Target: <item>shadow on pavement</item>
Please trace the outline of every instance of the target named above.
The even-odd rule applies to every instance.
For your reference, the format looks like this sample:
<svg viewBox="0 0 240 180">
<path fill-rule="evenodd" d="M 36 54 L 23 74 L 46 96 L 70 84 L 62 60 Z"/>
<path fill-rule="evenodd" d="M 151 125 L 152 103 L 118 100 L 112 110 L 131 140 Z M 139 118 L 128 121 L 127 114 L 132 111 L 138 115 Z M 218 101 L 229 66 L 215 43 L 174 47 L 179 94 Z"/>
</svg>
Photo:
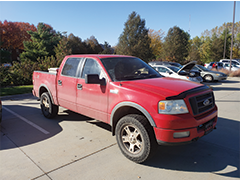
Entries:
<svg viewBox="0 0 240 180">
<path fill-rule="evenodd" d="M 35 123 L 33 126 L 30 124 L 12 114 L 5 109 L 3 109 L 3 119 L 0 128 L 1 133 L 0 140 L 0 150 L 10 149 L 13 148 L 25 146 L 45 140 L 54 136 L 62 131 L 62 127 L 60 126 L 60 122 L 65 121 L 85 121 L 87 122 L 93 120 L 93 119 L 77 113 L 73 112 L 69 110 L 66 110 L 60 113 L 56 117 L 52 119 L 48 119 L 43 116 L 40 109 L 35 107 L 24 106 L 18 105 L 4 105 L 4 107 L 16 113 L 31 123 Z M 49 133 L 46 134 L 35 128 L 34 125 L 43 129 Z M 95 124 L 98 126 L 100 124 Z M 23 115 L 26 114 L 27 116 Z"/>
<path fill-rule="evenodd" d="M 239 151 L 240 143 L 239 145 L 240 140 L 239 136 L 240 122 L 231 120 L 223 118 L 219 118 L 216 130 L 206 136 L 201 138 L 196 142 L 187 145 L 177 146 L 159 146 L 157 154 L 151 159 L 143 165 L 152 167 L 164 169 L 169 170 L 181 171 L 198 172 L 208 172 L 216 174 L 221 176 L 238 178 L 240 177 L 240 173 L 239 169 L 240 165 L 239 161 L 240 149 Z"/>
<path fill-rule="evenodd" d="M 223 91 L 221 90 L 226 91 L 240 91 L 240 88 L 234 87 L 212 87 L 213 91 Z"/>
</svg>

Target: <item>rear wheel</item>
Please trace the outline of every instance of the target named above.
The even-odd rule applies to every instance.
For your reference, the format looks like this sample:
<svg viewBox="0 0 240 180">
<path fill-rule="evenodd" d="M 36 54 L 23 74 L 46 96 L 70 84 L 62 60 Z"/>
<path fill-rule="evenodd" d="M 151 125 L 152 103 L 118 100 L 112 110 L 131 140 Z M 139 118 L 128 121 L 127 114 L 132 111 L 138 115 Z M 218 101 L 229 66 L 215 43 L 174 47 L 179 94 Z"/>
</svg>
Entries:
<svg viewBox="0 0 240 180">
<path fill-rule="evenodd" d="M 51 118 L 55 117 L 58 113 L 59 108 L 58 106 L 53 104 L 50 97 L 48 92 L 46 92 L 41 95 L 40 104 L 43 115 L 47 118 Z"/>
<path fill-rule="evenodd" d="M 118 145 L 121 151 L 124 155 L 124 156 L 133 161 L 137 163 L 142 163 L 152 157 L 157 149 L 157 145 L 156 140 L 154 136 L 153 130 L 147 120 L 144 116 L 140 115 L 131 114 L 131 115 L 124 116 L 124 117 L 120 119 L 116 126 L 116 137 Z"/>
</svg>

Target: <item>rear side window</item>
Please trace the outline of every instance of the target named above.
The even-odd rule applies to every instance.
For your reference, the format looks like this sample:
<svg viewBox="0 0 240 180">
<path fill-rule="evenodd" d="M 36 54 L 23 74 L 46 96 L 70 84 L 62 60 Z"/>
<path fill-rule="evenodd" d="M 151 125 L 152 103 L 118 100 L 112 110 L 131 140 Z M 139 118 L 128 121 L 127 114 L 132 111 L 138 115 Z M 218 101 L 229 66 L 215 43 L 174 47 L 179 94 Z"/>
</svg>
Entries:
<svg viewBox="0 0 240 180">
<path fill-rule="evenodd" d="M 62 75 L 73 77 L 76 77 L 78 66 L 80 62 L 83 59 L 81 58 L 68 58 L 70 59 L 66 59 L 68 60 L 66 61 L 62 71 Z"/>
</svg>

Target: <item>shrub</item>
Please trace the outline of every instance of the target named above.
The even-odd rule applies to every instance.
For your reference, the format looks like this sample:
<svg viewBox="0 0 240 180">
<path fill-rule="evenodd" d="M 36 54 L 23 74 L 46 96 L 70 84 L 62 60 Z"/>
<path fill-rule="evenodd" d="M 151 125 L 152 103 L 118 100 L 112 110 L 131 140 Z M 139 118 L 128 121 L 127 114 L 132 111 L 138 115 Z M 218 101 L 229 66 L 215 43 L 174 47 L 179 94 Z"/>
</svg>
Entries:
<svg viewBox="0 0 240 180">
<path fill-rule="evenodd" d="M 225 69 L 216 70 L 215 68 L 214 68 L 210 70 L 222 72 L 226 74 L 230 77 L 240 77 L 240 69 L 236 71 L 232 71 L 230 72 L 229 70 Z"/>
</svg>

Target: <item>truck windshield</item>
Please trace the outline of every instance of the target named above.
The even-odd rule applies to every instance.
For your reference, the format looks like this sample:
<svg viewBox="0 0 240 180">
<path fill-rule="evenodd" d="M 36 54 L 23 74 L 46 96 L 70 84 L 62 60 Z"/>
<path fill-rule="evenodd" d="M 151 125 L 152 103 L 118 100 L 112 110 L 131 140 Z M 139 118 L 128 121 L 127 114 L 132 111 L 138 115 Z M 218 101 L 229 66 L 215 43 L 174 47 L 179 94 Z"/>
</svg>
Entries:
<svg viewBox="0 0 240 180">
<path fill-rule="evenodd" d="M 112 81 L 116 81 L 133 80 L 140 79 L 155 78 L 162 77 L 160 74 L 146 63 L 143 61 L 137 58 L 133 57 L 113 57 L 109 58 L 102 58 L 101 60 L 104 66 L 112 80 Z"/>
</svg>

